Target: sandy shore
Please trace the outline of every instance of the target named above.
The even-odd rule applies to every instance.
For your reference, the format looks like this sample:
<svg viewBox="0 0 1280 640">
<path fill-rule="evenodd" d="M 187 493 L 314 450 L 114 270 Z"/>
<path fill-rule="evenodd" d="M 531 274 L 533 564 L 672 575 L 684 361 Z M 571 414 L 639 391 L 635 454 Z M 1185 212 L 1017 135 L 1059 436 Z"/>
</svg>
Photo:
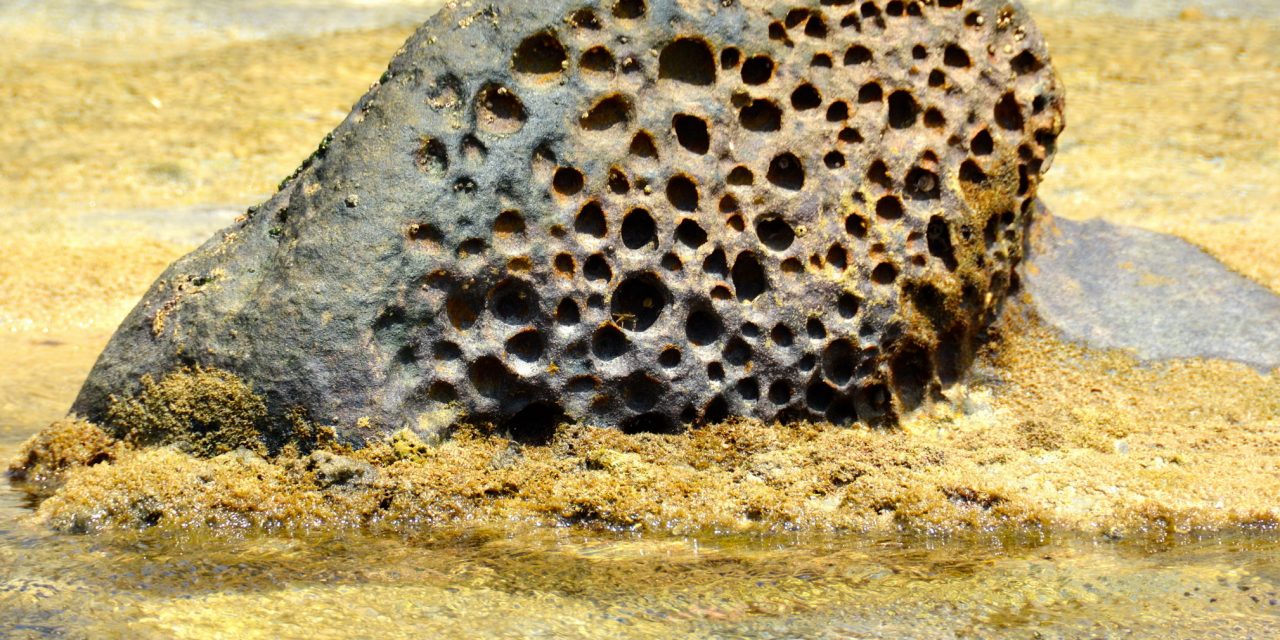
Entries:
<svg viewBox="0 0 1280 640">
<path fill-rule="evenodd" d="M 0 159 L 0 213 L 8 225 L 0 240 L 0 348 L 0 440 L 15 442 L 60 417 L 111 330 L 165 265 L 192 247 L 191 228 L 208 231 L 237 209 L 264 199 L 340 119 L 412 29 L 394 11 L 354 26 L 392 25 L 327 34 L 333 22 L 286 35 L 254 24 L 205 25 L 199 15 L 178 20 L 183 30 L 140 28 L 128 38 L 110 37 L 90 18 L 74 24 L 69 34 L 39 10 L 17 31 L 11 17 L 0 22 L 0 32 L 22 36 L 0 53 L 0 139 L 7 151 Z M 1092 353 L 1061 344 L 1032 325 L 1018 323 L 992 346 L 974 383 L 957 392 L 957 404 L 921 418 L 903 434 L 865 434 L 887 451 L 944 452 L 947 462 L 920 472 L 892 462 L 868 477 L 855 514 L 866 519 L 835 524 L 861 527 L 880 518 L 875 495 L 919 506 L 919 522 L 949 524 L 996 516 L 1090 530 L 1132 527 L 1208 528 L 1275 523 L 1280 499 L 1274 481 L 1280 470 L 1280 382 L 1235 365 L 1197 362 L 1142 367 L 1120 354 Z M 1231 7 L 1189 11 L 1180 3 L 1143 4 L 1124 16 L 1102 13 L 1098 3 L 1074 5 L 1044 0 L 1039 20 L 1068 91 L 1068 129 L 1041 195 L 1057 215 L 1078 219 L 1097 217 L 1182 236 L 1248 277 L 1280 293 L 1280 95 L 1280 26 L 1274 3 L 1251 3 L 1252 19 L 1215 17 Z M 125 462 L 84 476 L 79 491 L 49 505 L 47 516 L 73 518 L 132 468 Z M 474 509 L 546 515 L 547 494 L 531 494 L 520 501 L 475 503 Z M 662 474 L 656 461 L 684 444 L 642 445 L 638 465 L 617 472 Z M 782 493 L 776 504 L 801 504 L 812 495 Z M 173 464 L 186 471 L 220 464 L 187 459 Z M 770 451 L 783 458 L 804 453 L 783 442 Z M 306 483 L 260 490 L 314 491 Z M 529 464 L 569 465 L 530 456 Z"/>
</svg>

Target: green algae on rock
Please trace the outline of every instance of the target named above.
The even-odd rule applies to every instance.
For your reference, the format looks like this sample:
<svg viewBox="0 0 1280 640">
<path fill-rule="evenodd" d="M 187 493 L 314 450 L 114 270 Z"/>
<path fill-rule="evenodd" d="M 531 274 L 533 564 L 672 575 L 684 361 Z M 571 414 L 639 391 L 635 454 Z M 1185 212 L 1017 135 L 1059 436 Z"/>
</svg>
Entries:
<svg viewBox="0 0 1280 640">
<path fill-rule="evenodd" d="M 1011 287 L 1039 182 L 1062 127 L 1062 98 L 1043 41 L 1020 6 L 1006 2 L 850 4 L 831 2 L 559 2 L 447 7 L 407 42 L 384 76 L 274 198 L 167 270 L 125 322 L 88 379 L 73 410 L 96 421 L 110 423 L 111 397 L 136 396 L 144 380 L 192 367 L 227 371 L 261 393 L 268 422 L 282 424 L 299 412 L 356 446 L 374 443 L 451 405 L 477 421 L 495 422 L 522 441 L 548 441 L 556 424 L 577 421 L 635 432 L 665 432 L 739 416 L 769 421 L 892 424 L 958 380 L 972 358 L 975 341 Z"/>
</svg>

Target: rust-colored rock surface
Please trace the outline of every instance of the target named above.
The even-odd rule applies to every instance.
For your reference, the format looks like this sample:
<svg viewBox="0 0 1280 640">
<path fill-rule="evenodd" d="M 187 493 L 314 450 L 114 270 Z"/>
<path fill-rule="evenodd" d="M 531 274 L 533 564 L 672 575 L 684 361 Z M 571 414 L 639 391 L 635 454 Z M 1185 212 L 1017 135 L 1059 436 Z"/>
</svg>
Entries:
<svg viewBox="0 0 1280 640">
<path fill-rule="evenodd" d="M 166 271 L 113 339 L 75 403 L 77 413 L 107 423 L 111 398 L 135 394 L 142 378 L 196 365 L 231 372 L 260 393 L 279 425 L 298 410 L 356 446 L 424 420 L 442 408 L 503 425 L 520 439 L 541 440 L 563 419 L 637 431 L 665 431 L 730 417 L 890 424 L 962 376 L 978 336 L 1015 282 L 1026 227 L 1063 123 L 1063 99 L 1041 37 L 1017 2 L 978 0 L 789 2 L 684 0 L 462 3 L 446 8 L 411 37 L 380 81 L 276 196 Z M 288 439 L 286 429 L 263 437 Z"/>
</svg>

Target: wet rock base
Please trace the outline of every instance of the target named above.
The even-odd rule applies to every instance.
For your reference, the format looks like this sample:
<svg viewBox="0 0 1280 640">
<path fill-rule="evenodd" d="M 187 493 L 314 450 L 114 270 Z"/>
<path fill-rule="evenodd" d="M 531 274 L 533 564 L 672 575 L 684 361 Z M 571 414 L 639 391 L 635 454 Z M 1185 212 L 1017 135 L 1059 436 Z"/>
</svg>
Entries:
<svg viewBox="0 0 1280 640">
<path fill-rule="evenodd" d="M 561 428 L 542 442 L 522 442 L 490 427 L 450 424 L 443 442 L 426 443 L 407 429 L 357 452 L 324 437 L 332 431 L 305 426 L 309 445 L 278 447 L 250 438 L 234 449 L 209 450 L 200 435 L 250 423 L 255 413 L 221 413 L 229 402 L 248 409 L 258 406 L 248 390 L 218 371 L 186 371 L 149 383 L 138 397 L 116 402 L 115 416 L 146 406 L 155 412 L 118 439 L 85 420 L 62 421 L 30 441 L 9 471 L 40 502 L 37 518 L 64 532 L 146 527 L 251 528 L 403 528 L 455 524 L 525 524 L 671 532 L 776 531 L 908 531 L 932 534 L 1005 527 L 1073 530 L 1110 536 L 1157 535 L 1280 525 L 1280 439 L 1280 380 L 1243 364 L 1197 361 L 1146 364 L 1120 351 L 1095 351 L 1061 342 L 1023 309 L 1008 312 L 981 354 L 971 383 L 952 392 L 952 400 L 912 417 L 897 431 L 804 423 L 781 425 L 743 419 L 672 434 L 633 434 L 581 425 Z"/>
</svg>

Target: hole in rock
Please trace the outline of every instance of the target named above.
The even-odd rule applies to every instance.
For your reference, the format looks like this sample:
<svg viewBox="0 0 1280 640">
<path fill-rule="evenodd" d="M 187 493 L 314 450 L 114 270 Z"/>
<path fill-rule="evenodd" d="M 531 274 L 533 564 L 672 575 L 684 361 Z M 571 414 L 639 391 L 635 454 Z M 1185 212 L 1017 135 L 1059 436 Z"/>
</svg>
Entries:
<svg viewBox="0 0 1280 640">
<path fill-rule="evenodd" d="M 661 413 L 650 412 L 628 419 L 619 426 L 624 433 L 630 435 L 643 434 L 660 434 L 671 435 L 679 432 L 677 425 L 670 419 Z"/>
<path fill-rule="evenodd" d="M 848 104 L 843 101 L 836 101 L 828 109 L 826 117 L 829 122 L 840 122 L 849 118 L 849 111 Z"/>
<path fill-rule="evenodd" d="M 494 317 L 507 324 L 516 325 L 526 324 L 534 318 L 538 308 L 538 300 L 537 295 L 532 286 L 522 280 L 508 279 L 497 285 L 490 294 L 489 308 Z"/>
<path fill-rule="evenodd" d="M 854 373 L 856 350 L 848 340 L 843 338 L 834 341 L 828 345 L 823 354 L 823 368 L 826 378 L 838 386 L 843 387 L 851 381 Z"/>
<path fill-rule="evenodd" d="M 904 208 L 900 199 L 896 196 L 889 195 L 882 198 L 877 202 L 876 210 L 878 217 L 888 220 L 895 220 L 901 218 L 904 214 Z"/>
<path fill-rule="evenodd" d="M 617 195 L 624 195 L 630 192 L 631 187 L 628 178 L 620 169 L 615 168 L 610 171 L 608 180 L 608 184 L 610 191 Z"/>
<path fill-rule="evenodd" d="M 1022 75 L 1034 73 L 1039 71 L 1043 68 L 1043 64 L 1034 54 L 1029 51 L 1024 51 L 1011 60 L 1011 66 L 1015 73 Z"/>
<path fill-rule="evenodd" d="M 774 102 L 764 99 L 757 99 L 742 108 L 739 113 L 739 121 L 745 129 L 757 132 L 773 132 L 781 130 L 782 111 Z"/>
<path fill-rule="evenodd" d="M 581 192 L 585 185 L 585 178 L 581 172 L 571 167 L 561 167 L 556 170 L 553 179 L 553 188 L 559 194 L 565 196 L 572 196 Z"/>
<path fill-rule="evenodd" d="M 584 262 L 582 271 L 587 280 L 592 281 L 596 281 L 607 282 L 612 279 L 612 270 L 608 262 L 602 254 L 597 253 L 591 256 Z"/>
<path fill-rule="evenodd" d="M 737 67 L 741 60 L 741 52 L 736 48 L 731 47 L 723 50 L 720 57 L 721 68 L 725 70 L 730 70 Z"/>
<path fill-rule="evenodd" d="M 883 90 L 879 84 L 874 82 L 863 85 L 859 91 L 859 102 L 863 104 L 873 103 L 882 101 L 883 97 Z"/>
<path fill-rule="evenodd" d="M 607 232 L 607 225 L 604 213 L 599 203 L 593 201 L 584 205 L 575 219 L 574 229 L 577 233 L 597 238 L 603 238 Z"/>
<path fill-rule="evenodd" d="M 721 423 L 729 418 L 729 407 L 727 401 L 721 396 L 717 396 L 706 406 L 703 416 L 703 421 L 707 424 L 716 424 Z"/>
<path fill-rule="evenodd" d="M 827 331 L 824 324 L 818 318 L 810 318 L 806 324 L 806 332 L 810 339 L 817 341 L 825 339 L 827 335 Z"/>
<path fill-rule="evenodd" d="M 898 269 L 893 264 L 885 262 L 878 265 L 872 272 L 872 279 L 876 284 L 885 285 L 893 284 L 896 280 L 898 275 Z"/>
<path fill-rule="evenodd" d="M 988 155 L 992 153 L 994 148 L 994 143 L 992 137 L 988 131 L 984 129 L 974 136 L 970 145 L 971 151 L 976 155 Z"/>
<path fill-rule="evenodd" d="M 722 249 L 718 248 L 703 261 L 703 270 L 710 274 L 722 277 L 728 276 L 728 268 L 726 254 Z"/>
<path fill-rule="evenodd" d="M 845 225 L 845 229 L 848 234 L 856 238 L 865 238 L 867 234 L 868 229 L 866 220 L 860 214 L 851 214 L 846 218 Z"/>
<path fill-rule="evenodd" d="M 955 44 L 950 44 L 946 46 L 944 53 L 944 64 L 951 67 L 964 68 L 971 66 L 971 60 L 967 51 Z"/>
<path fill-rule="evenodd" d="M 675 368 L 682 362 L 682 353 L 677 347 L 667 347 L 659 356 L 658 363 L 665 368 Z"/>
<path fill-rule="evenodd" d="M 814 109 L 820 106 L 822 102 L 822 98 L 817 88 L 812 85 L 806 83 L 797 88 L 791 95 L 791 103 L 794 108 L 801 111 Z"/>
<path fill-rule="evenodd" d="M 446 313 L 452 326 L 459 331 L 466 331 L 474 325 L 484 308 L 483 299 L 466 289 L 459 289 L 451 293 L 446 300 Z"/>
<path fill-rule="evenodd" d="M 750 85 L 762 85 L 768 82 L 772 77 L 775 65 L 772 59 L 766 56 L 753 56 L 746 61 L 743 65 L 741 74 L 744 82 Z"/>
<path fill-rule="evenodd" d="M 848 252 L 840 244 L 834 244 L 829 249 L 826 255 L 826 263 L 832 268 L 839 271 L 844 271 L 848 265 Z"/>
<path fill-rule="evenodd" d="M 523 235 L 526 230 L 525 221 L 519 212 L 515 211 L 505 211 L 498 216 L 493 224 L 493 230 L 494 236 L 500 239 L 507 239 L 517 235 Z"/>
<path fill-rule="evenodd" d="M 539 75 L 562 73 L 567 57 L 566 51 L 563 45 L 552 33 L 542 32 L 525 39 L 517 48 L 513 57 L 513 68 L 519 73 Z"/>
<path fill-rule="evenodd" d="M 676 133 L 679 144 L 688 151 L 701 155 L 706 154 L 710 147 L 710 137 L 706 122 L 700 118 L 685 114 L 677 114 L 673 120 L 673 127 Z"/>
<path fill-rule="evenodd" d="M 754 254 L 750 252 L 743 252 L 736 258 L 732 272 L 732 278 L 738 301 L 749 302 L 754 300 L 769 289 L 767 277 L 763 268 Z"/>
<path fill-rule="evenodd" d="M 704 346 L 717 342 L 720 338 L 724 329 L 722 321 L 714 312 L 708 309 L 696 309 L 688 315 L 686 322 L 686 338 L 693 344 L 697 346 Z"/>
<path fill-rule="evenodd" d="M 508 400 L 510 395 L 517 390 L 518 380 L 514 374 L 496 357 L 487 355 L 481 357 L 471 364 L 468 370 L 468 376 L 471 383 L 479 394 L 487 398 L 501 401 Z"/>
<path fill-rule="evenodd" d="M 935 215 L 931 218 L 926 231 L 926 237 L 928 249 L 931 255 L 942 260 L 949 270 L 954 270 L 959 266 L 955 255 L 950 228 L 947 222 L 943 217 Z"/>
<path fill-rule="evenodd" d="M 868 180 L 884 189 L 888 190 L 893 188 L 893 182 L 888 170 L 887 164 L 882 160 L 876 160 L 869 166 L 866 174 Z"/>
<path fill-rule="evenodd" d="M 647 159 L 657 159 L 659 156 L 656 145 L 651 135 L 646 132 L 642 131 L 636 134 L 633 138 L 629 149 L 629 153 L 634 156 Z"/>
<path fill-rule="evenodd" d="M 657 405 L 663 394 L 663 386 L 656 380 L 642 373 L 633 373 L 623 380 L 623 400 L 629 410 L 636 412 L 644 412 L 652 409 Z"/>
<path fill-rule="evenodd" d="M 507 352 L 518 359 L 527 362 L 535 362 L 542 357 L 545 346 L 543 338 L 536 330 L 531 329 L 519 333 L 507 340 L 505 347 Z"/>
<path fill-rule="evenodd" d="M 939 109 L 930 107 L 925 113 L 924 122 L 927 127 L 935 129 L 940 129 L 946 127 L 946 118 Z"/>
<path fill-rule="evenodd" d="M 560 274 L 566 277 L 573 277 L 576 271 L 576 263 L 572 255 L 568 253 L 559 253 L 554 260 L 554 268 Z"/>
<path fill-rule="evenodd" d="M 596 330 L 592 338 L 591 352 L 599 359 L 605 361 L 610 361 L 622 356 L 630 350 L 630 342 L 620 329 L 612 325 L 604 325 Z"/>
<path fill-rule="evenodd" d="M 503 135 L 514 134 L 522 129 L 527 119 L 523 104 L 513 92 L 505 87 L 491 84 L 485 87 L 477 96 L 475 109 L 478 129 L 492 134 Z"/>
<path fill-rule="evenodd" d="M 768 398 L 771 403 L 780 406 L 786 405 L 791 401 L 793 392 L 790 383 L 781 380 L 773 383 L 768 392 Z"/>
<path fill-rule="evenodd" d="M 798 190 L 803 187 L 805 180 L 805 172 L 799 159 L 793 154 L 788 152 L 775 157 L 771 162 L 767 177 L 770 182 L 781 188 L 789 190 Z"/>
<path fill-rule="evenodd" d="M 657 242 L 656 229 L 656 224 L 653 218 L 647 210 L 641 208 L 637 208 L 628 213 L 624 218 L 621 230 L 622 243 L 629 249 L 635 250 L 650 246 L 656 246 Z"/>
<path fill-rule="evenodd" d="M 805 400 L 810 410 L 819 413 L 824 413 L 830 406 L 835 397 L 835 391 L 831 386 L 824 382 L 815 382 L 810 384 L 806 392 Z"/>
<path fill-rule="evenodd" d="M 893 356 L 890 365 L 894 383 L 904 410 L 911 411 L 923 404 L 926 391 L 933 379 L 933 374 L 929 351 L 921 345 L 912 343 L 905 346 Z"/>
<path fill-rule="evenodd" d="M 975 184 L 985 183 L 987 180 L 987 175 L 974 160 L 967 160 L 961 165 L 959 176 L 962 181 Z"/>
<path fill-rule="evenodd" d="M 422 140 L 419 148 L 415 154 L 415 161 L 420 170 L 429 175 L 442 175 L 448 170 L 449 162 L 446 147 L 439 139 L 427 137 Z"/>
<path fill-rule="evenodd" d="M 846 52 L 844 58 L 844 63 L 847 67 L 869 63 L 873 58 L 873 54 L 867 47 L 860 45 L 856 45 L 849 48 Z"/>
<path fill-rule="evenodd" d="M 666 192 L 667 197 L 672 206 L 681 211 L 692 212 L 698 210 L 699 196 L 697 188 L 693 181 L 686 176 L 678 175 L 668 181 Z"/>
<path fill-rule="evenodd" d="M 909 91 L 896 91 L 889 96 L 888 121 L 891 127 L 898 129 L 905 129 L 915 125 L 920 111 L 919 105 Z"/>
<path fill-rule="evenodd" d="M 427 396 L 429 400 L 441 404 L 448 404 L 454 402 L 459 398 L 456 389 L 449 383 L 442 381 L 436 381 L 427 389 Z"/>
<path fill-rule="evenodd" d="M 715 60 L 709 45 L 702 40 L 691 38 L 681 38 L 664 47 L 659 57 L 659 79 L 667 80 L 699 86 L 708 86 L 714 83 L 716 76 Z"/>
<path fill-rule="evenodd" d="M 1014 94 L 1010 92 L 1005 94 L 997 104 L 994 113 L 996 122 L 1002 127 L 1008 130 L 1015 131 L 1021 131 L 1024 126 L 1024 119 L 1019 105 Z"/>
<path fill-rule="evenodd" d="M 758 400 L 760 396 L 760 389 L 758 381 L 754 378 L 748 378 L 740 381 L 737 385 L 737 392 L 743 399 L 749 402 L 753 402 Z"/>
<path fill-rule="evenodd" d="M 645 15 L 646 5 L 644 0 L 617 0 L 613 8 L 613 14 L 616 18 L 629 20 L 641 18 Z"/>
<path fill-rule="evenodd" d="M 780 252 L 785 251 L 791 246 L 795 238 L 795 233 L 791 226 L 777 214 L 768 214 L 758 219 L 755 225 L 757 236 L 764 245 L 774 251 Z"/>
<path fill-rule="evenodd" d="M 824 163 L 826 167 L 833 170 L 845 167 L 846 165 L 846 159 L 844 155 L 837 151 L 832 151 L 824 156 Z"/>
<path fill-rule="evenodd" d="M 707 242 L 708 236 L 706 231 L 692 219 L 685 219 L 677 226 L 676 233 L 676 239 L 681 243 L 693 249 L 696 249 Z"/>
<path fill-rule="evenodd" d="M 785 325 L 780 323 L 773 328 L 770 333 L 770 338 L 775 345 L 784 348 L 791 347 L 794 343 L 794 333 L 790 328 Z"/>
<path fill-rule="evenodd" d="M 573 326 L 578 324 L 581 320 L 581 316 L 580 309 L 577 303 L 571 299 L 565 297 L 558 306 L 556 312 L 556 322 L 563 326 Z"/>
<path fill-rule="evenodd" d="M 936 174 L 920 167 L 914 167 L 907 175 L 905 183 L 907 197 L 914 200 L 930 200 L 940 198 L 940 183 Z"/>
<path fill-rule="evenodd" d="M 861 304 L 859 298 L 852 294 L 846 292 L 839 297 L 837 303 L 837 310 L 841 317 L 847 320 L 853 319 L 857 314 Z"/>
<path fill-rule="evenodd" d="M 752 351 L 749 345 L 742 338 L 734 336 L 728 343 L 722 352 L 725 361 L 736 367 L 746 367 L 751 360 Z"/>
<path fill-rule="evenodd" d="M 551 443 L 559 425 L 569 421 L 562 408 L 555 404 L 539 402 L 531 404 L 506 421 L 501 428 L 514 442 L 528 446 L 544 446 Z"/>
<path fill-rule="evenodd" d="M 616 60 L 612 53 L 607 49 L 603 47 L 594 47 L 585 52 L 580 59 L 580 67 L 584 70 L 590 72 L 606 74 L 614 74 L 616 67 Z"/>
<path fill-rule="evenodd" d="M 653 326 L 660 317 L 668 302 L 669 293 L 658 277 L 650 273 L 629 276 L 614 291 L 611 301 L 611 312 L 614 323 L 624 329 L 635 332 L 644 332 Z"/>
<path fill-rule="evenodd" d="M 608 131 L 617 128 L 625 128 L 631 120 L 631 105 L 624 97 L 617 95 L 612 95 L 601 100 L 580 118 L 580 126 L 587 131 L 598 132 Z"/>
<path fill-rule="evenodd" d="M 435 359 L 443 361 L 452 361 L 460 359 L 463 356 L 461 348 L 456 343 L 449 341 L 440 341 L 435 344 L 433 350 L 433 355 Z"/>
</svg>

